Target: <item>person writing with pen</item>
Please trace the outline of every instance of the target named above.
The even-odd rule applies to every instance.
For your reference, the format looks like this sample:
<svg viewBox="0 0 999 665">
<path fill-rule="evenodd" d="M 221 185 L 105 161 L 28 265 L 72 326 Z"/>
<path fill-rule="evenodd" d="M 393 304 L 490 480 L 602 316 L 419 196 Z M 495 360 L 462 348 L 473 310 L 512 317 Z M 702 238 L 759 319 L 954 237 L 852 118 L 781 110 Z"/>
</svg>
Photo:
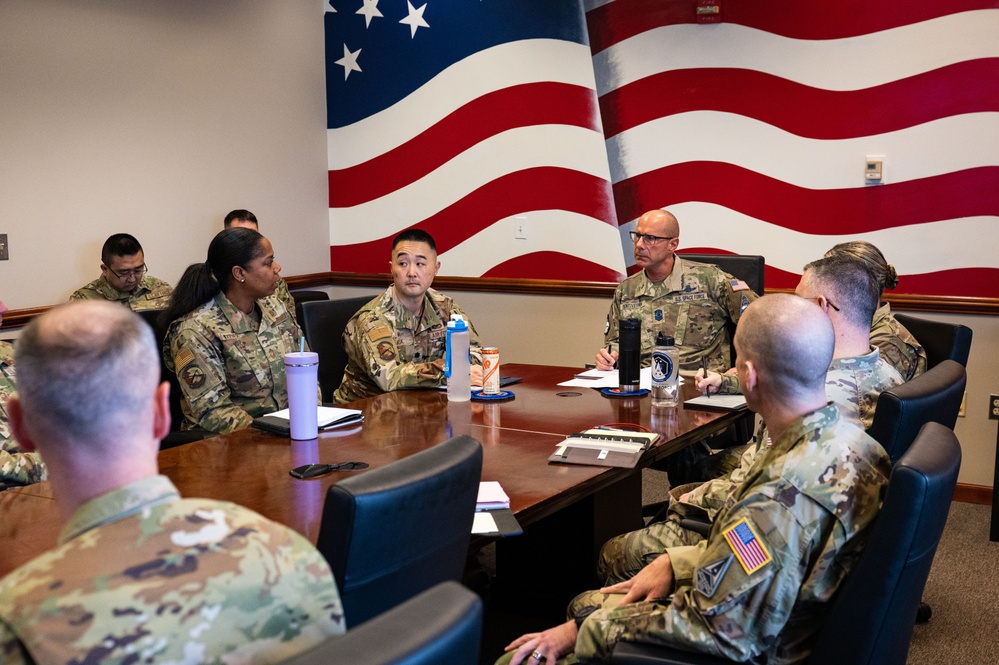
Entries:
<svg viewBox="0 0 999 665">
<path fill-rule="evenodd" d="M 657 333 L 663 331 L 674 338 L 679 351 L 680 370 L 689 375 L 696 371 L 703 357 L 709 369 L 720 372 L 731 366 L 731 343 L 726 325 L 729 320 L 736 324 L 747 306 L 759 297 L 744 282 L 733 277 L 714 265 L 690 261 L 675 255 L 680 233 L 677 218 L 667 211 L 656 209 L 643 214 L 630 234 L 634 244 L 635 264 L 642 270 L 626 279 L 617 287 L 607 318 L 604 345 L 597 353 L 595 363 L 599 370 L 612 370 L 618 357 L 619 319 L 636 318 L 642 321 L 640 364 L 649 365 Z"/>
</svg>

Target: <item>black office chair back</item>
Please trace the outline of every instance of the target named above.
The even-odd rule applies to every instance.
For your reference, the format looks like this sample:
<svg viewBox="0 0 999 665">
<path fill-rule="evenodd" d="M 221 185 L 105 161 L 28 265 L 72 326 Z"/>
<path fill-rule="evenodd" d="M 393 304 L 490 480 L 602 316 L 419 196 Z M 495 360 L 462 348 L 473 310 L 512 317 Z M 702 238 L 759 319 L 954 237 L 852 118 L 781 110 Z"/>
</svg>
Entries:
<svg viewBox="0 0 999 665">
<path fill-rule="evenodd" d="M 927 423 L 893 469 L 882 508 L 871 530 L 865 549 L 833 600 L 812 649 L 806 665 L 904 665 L 909 643 L 922 593 L 947 517 L 960 466 L 961 450 L 953 431 L 938 423 Z M 619 665 L 712 665 L 730 662 L 716 657 L 645 644 L 620 643 L 614 648 L 610 662 Z"/>
<path fill-rule="evenodd" d="M 809 665 L 840 665 L 847 663 L 858 665 L 904 665 L 922 593 L 948 514 L 960 467 L 961 449 L 952 430 L 939 423 L 927 423 L 922 429 L 910 448 L 894 467 L 883 506 L 861 557 L 836 597 L 814 647 Z"/>
<path fill-rule="evenodd" d="M 706 254 L 695 254 L 679 253 L 682 259 L 716 265 L 727 273 L 745 282 L 758 295 L 764 295 L 765 258 L 759 255 Z"/>
<path fill-rule="evenodd" d="M 893 313 L 894 318 L 908 330 L 923 347 L 927 354 L 928 366 L 931 368 L 947 359 L 953 360 L 966 367 L 970 351 L 973 331 L 967 326 L 926 319 L 900 313 Z"/>
<path fill-rule="evenodd" d="M 290 291 L 291 295 L 295 303 L 295 314 L 297 322 L 302 320 L 302 307 L 305 302 L 322 301 L 329 300 L 329 295 L 326 291 L 310 290 L 301 290 L 299 291 Z"/>
<path fill-rule="evenodd" d="M 282 665 L 446 665 L 478 665 L 483 611 L 482 602 L 474 593 L 454 582 L 444 582 L 389 610 L 341 636 L 333 637 L 308 651 L 283 661 Z"/>
<path fill-rule="evenodd" d="M 893 463 L 897 462 L 907 450 L 926 422 L 937 422 L 953 430 L 957 419 L 966 384 L 966 372 L 963 366 L 952 360 L 945 360 L 907 382 L 882 392 L 879 396 L 872 424 L 869 432 L 887 451 Z"/>
<path fill-rule="evenodd" d="M 317 546 L 329 562 L 338 585 L 348 626 L 356 626 L 424 590 L 445 580 L 461 580 L 467 554 L 481 473 L 482 451 L 480 443 L 469 436 L 458 436 L 431 448 L 373 470 L 351 477 L 331 486 L 325 502 Z"/>
<path fill-rule="evenodd" d="M 324 402 L 333 402 L 333 393 L 340 386 L 348 360 L 342 341 L 343 332 L 349 320 L 359 309 L 372 300 L 369 295 L 355 298 L 305 302 L 301 303 L 301 311 L 299 321 L 311 349 L 319 354 L 319 382 Z"/>
<path fill-rule="evenodd" d="M 176 374 L 168 369 L 165 363 L 162 345 L 169 325 L 162 325 L 159 319 L 162 310 L 145 310 L 137 312 L 150 326 L 153 330 L 159 353 L 161 381 L 167 381 L 170 385 L 170 395 L 169 400 L 171 415 L 171 423 L 170 432 L 161 442 L 161 449 L 166 449 L 178 445 L 206 438 L 210 434 L 203 430 L 181 431 L 181 426 L 185 419 L 181 404 L 183 399 L 180 385 Z"/>
</svg>

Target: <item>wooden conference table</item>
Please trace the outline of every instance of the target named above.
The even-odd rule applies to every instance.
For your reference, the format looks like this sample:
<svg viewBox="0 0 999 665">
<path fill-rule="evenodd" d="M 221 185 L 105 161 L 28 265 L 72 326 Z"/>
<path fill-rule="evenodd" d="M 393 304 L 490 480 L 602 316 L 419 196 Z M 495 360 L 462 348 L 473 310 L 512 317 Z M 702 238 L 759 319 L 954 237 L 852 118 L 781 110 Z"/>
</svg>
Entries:
<svg viewBox="0 0 999 665">
<path fill-rule="evenodd" d="M 183 495 L 238 502 L 316 541 L 326 492 L 331 484 L 360 471 L 338 471 L 311 481 L 289 477 L 288 470 L 302 464 L 364 461 L 374 469 L 463 433 L 483 443 L 483 480 L 498 480 L 511 498 L 511 508 L 526 532 L 524 537 L 506 539 L 497 555 L 499 564 L 528 557 L 537 564 L 542 549 L 557 561 L 567 545 L 580 553 L 577 574 L 591 576 L 598 547 L 609 536 L 640 526 L 641 473 L 637 470 L 548 463 L 547 458 L 567 434 L 600 425 L 615 423 L 641 424 L 664 436 L 642 461 L 647 464 L 726 427 L 740 416 L 736 412 L 674 408 L 652 410 L 649 399 L 616 399 L 604 397 L 594 389 L 558 387 L 557 383 L 573 378 L 576 368 L 507 364 L 502 367 L 503 375 L 524 377 L 522 382 L 508 387 L 517 395 L 513 401 L 489 403 L 449 403 L 443 391 L 400 391 L 362 400 L 350 405 L 365 412 L 363 426 L 321 432 L 317 440 L 295 441 L 250 429 L 160 451 L 159 470 L 173 481 Z M 0 576 L 56 545 L 61 524 L 49 482 L 0 492 Z M 683 394 L 693 396 L 693 387 L 683 386 Z M 508 562 L 511 572 L 521 567 Z M 550 550 L 557 543 L 561 552 Z"/>
</svg>

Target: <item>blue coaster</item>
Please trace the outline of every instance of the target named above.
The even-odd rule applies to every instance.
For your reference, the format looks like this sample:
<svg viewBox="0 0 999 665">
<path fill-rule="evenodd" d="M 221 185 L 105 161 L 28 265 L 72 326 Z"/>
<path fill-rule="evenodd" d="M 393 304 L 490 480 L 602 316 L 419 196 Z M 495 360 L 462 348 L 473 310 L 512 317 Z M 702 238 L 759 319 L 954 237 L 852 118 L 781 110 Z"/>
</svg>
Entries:
<svg viewBox="0 0 999 665">
<path fill-rule="evenodd" d="M 495 394 L 484 394 L 481 390 L 471 391 L 471 399 L 474 401 L 506 401 L 514 398 L 515 394 L 511 391 L 503 390 Z"/>
<path fill-rule="evenodd" d="M 648 389 L 640 389 L 636 391 L 626 392 L 621 391 L 619 388 L 612 388 L 608 387 L 600 390 L 601 394 L 607 397 L 618 398 L 630 398 L 643 397 L 650 392 Z"/>
</svg>

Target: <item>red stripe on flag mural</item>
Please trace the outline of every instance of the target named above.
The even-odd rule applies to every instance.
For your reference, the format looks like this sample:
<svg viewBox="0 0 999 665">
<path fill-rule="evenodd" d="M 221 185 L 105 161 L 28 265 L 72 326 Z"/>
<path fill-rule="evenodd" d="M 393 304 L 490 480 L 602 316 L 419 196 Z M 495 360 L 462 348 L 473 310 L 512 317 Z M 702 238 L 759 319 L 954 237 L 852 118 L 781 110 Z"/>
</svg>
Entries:
<svg viewBox="0 0 999 665">
<path fill-rule="evenodd" d="M 659 168 L 615 184 L 614 190 L 618 219 L 623 223 L 635 219 L 649 209 L 693 201 L 713 203 L 784 228 L 803 233 L 848 235 L 938 221 L 980 216 L 999 216 L 999 166 L 980 167 L 880 186 L 821 190 L 801 187 L 728 163 L 705 161 L 691 161 Z"/>
<path fill-rule="evenodd" d="M 982 86 L 982 81 L 999 81 L 999 58 L 984 58 L 954 64 L 869 88 L 847 91 L 825 90 L 754 70 L 727 68 L 712 68 L 673 70 L 651 75 L 602 95 L 599 101 L 605 136 L 609 138 L 646 122 L 681 113 L 705 110 L 733 113 L 758 120 L 799 136 L 815 139 L 842 139 L 886 133 L 954 115 L 999 110 L 999 86 Z M 857 121 L 856 109 L 864 109 L 864 122 Z"/>
<path fill-rule="evenodd" d="M 350 168 L 328 171 L 330 208 L 354 206 L 383 196 L 414 182 L 480 142 L 508 130 L 533 125 L 570 125 L 600 131 L 593 121 L 596 113 L 592 90 L 568 84 L 548 82 L 514 86 L 484 95 L 456 110 L 415 137 L 376 157 Z"/>
<path fill-rule="evenodd" d="M 924 21 L 959 12 L 996 8 L 994 0 L 951 0 L 939 3 L 928 2 L 916 3 L 905 0 L 889 0 L 873 3 L 862 0 L 845 0 L 833 3 L 802 2 L 798 0 L 724 0 L 721 21 L 745 26 L 795 39 L 839 39 L 863 35 Z M 655 28 L 671 25 L 695 23 L 694 4 L 691 0 L 617 0 L 588 11 L 586 16 L 592 54 L 596 54 L 618 42 Z"/>
</svg>

